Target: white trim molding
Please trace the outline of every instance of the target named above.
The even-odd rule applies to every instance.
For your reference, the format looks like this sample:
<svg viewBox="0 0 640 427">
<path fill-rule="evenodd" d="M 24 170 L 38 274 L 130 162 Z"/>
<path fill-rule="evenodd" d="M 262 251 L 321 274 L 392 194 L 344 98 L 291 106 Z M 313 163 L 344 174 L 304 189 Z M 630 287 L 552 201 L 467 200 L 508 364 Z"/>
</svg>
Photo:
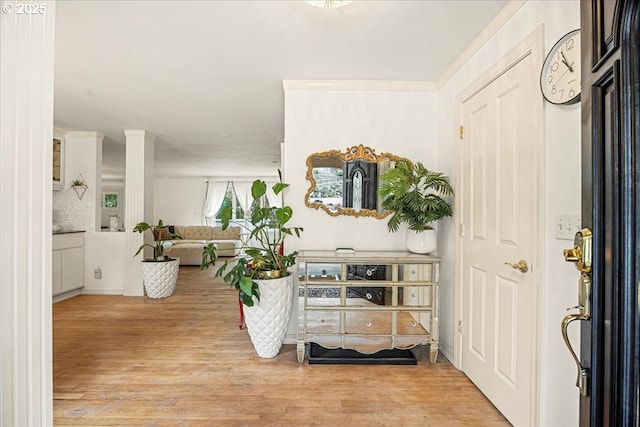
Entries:
<svg viewBox="0 0 640 427">
<path fill-rule="evenodd" d="M 56 2 L 46 1 L 46 13 L 23 15 L 14 13 L 17 1 L 3 1 L 3 11 L 0 15 L 0 168 L 0 220 L 4 231 L 0 246 L 0 426 L 53 426 L 52 339 L 52 229 L 53 85 L 54 57 L 55 9 Z"/>
<path fill-rule="evenodd" d="M 437 89 L 442 88 L 463 66 L 472 56 L 476 54 L 481 47 L 496 34 L 499 29 L 512 17 L 519 8 L 525 4 L 527 0 L 509 0 L 496 16 L 489 22 L 479 34 L 449 66 L 437 81 L 436 85 Z"/>
<path fill-rule="evenodd" d="M 437 90 L 436 83 L 427 81 L 401 81 L 355 80 L 283 80 L 283 88 L 285 91 L 290 90 L 334 90 L 357 91 L 395 91 L 418 92 L 433 92 Z"/>
</svg>

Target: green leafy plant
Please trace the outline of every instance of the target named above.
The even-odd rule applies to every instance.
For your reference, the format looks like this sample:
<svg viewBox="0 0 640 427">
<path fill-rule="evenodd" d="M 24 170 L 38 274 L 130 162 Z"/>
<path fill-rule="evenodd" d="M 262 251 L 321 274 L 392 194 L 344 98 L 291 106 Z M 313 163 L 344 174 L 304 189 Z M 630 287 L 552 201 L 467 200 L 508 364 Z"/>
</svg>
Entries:
<svg viewBox="0 0 640 427">
<path fill-rule="evenodd" d="M 255 208 L 251 211 L 250 226 L 241 225 L 249 232 L 248 242 L 256 242 L 256 246 L 250 246 L 246 244 L 243 248 L 246 257 L 240 258 L 231 263 L 227 260 L 216 272 L 216 277 L 223 277 L 223 280 L 238 291 L 240 300 L 247 306 L 253 306 L 253 297 L 260 301 L 259 289 L 256 279 L 273 279 L 290 275 L 287 268 L 295 264 L 297 252 L 284 255 L 283 250 L 283 244 L 286 237 L 295 235 L 299 237 L 304 228 L 287 226 L 293 215 L 292 208 L 284 205 L 283 190 L 290 185 L 283 183 L 279 170 L 280 181 L 272 187 L 274 193 L 281 196 L 282 207 L 271 207 L 265 206 L 267 184 L 261 180 L 255 180 L 252 184 L 251 192 Z M 222 228 L 226 230 L 232 218 L 232 208 L 228 206 L 223 208 L 221 215 Z M 207 268 L 215 262 L 215 258 L 209 256 L 205 247 L 201 269 Z"/>
<path fill-rule="evenodd" d="M 164 226 L 163 221 L 160 219 L 157 225 L 150 225 L 145 222 L 141 222 L 136 225 L 132 231 L 142 233 L 149 230 L 152 234 L 154 240 L 153 244 L 143 243 L 134 255 L 135 258 L 145 247 L 149 247 L 153 248 L 154 254 L 154 260 L 165 261 L 173 260 L 173 258 L 167 257 L 163 254 L 165 249 L 164 245 L 167 240 L 179 239 L 183 238 L 177 234 L 169 232 L 168 228 Z"/>
<path fill-rule="evenodd" d="M 387 224 L 389 231 L 394 232 L 398 231 L 400 223 L 407 223 L 410 229 L 419 232 L 429 228 L 429 224 L 442 218 L 452 216 L 453 212 L 451 203 L 445 198 L 454 194 L 448 177 L 441 173 L 430 171 L 420 162 L 414 165 L 406 161 L 398 161 L 394 168 L 387 169 L 381 176 L 381 182 L 378 193 L 382 200 L 382 208 L 393 213 Z"/>
</svg>

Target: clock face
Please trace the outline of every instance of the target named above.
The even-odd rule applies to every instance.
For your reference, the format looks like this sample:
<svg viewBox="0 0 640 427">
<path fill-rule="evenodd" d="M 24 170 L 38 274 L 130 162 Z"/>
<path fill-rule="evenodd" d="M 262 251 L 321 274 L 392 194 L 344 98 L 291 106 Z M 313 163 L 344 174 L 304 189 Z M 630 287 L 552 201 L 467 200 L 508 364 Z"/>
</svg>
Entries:
<svg viewBox="0 0 640 427">
<path fill-rule="evenodd" d="M 546 100 L 554 104 L 572 104 L 579 101 L 581 89 L 581 63 L 580 30 L 574 30 L 563 37 L 552 47 L 544 62 L 540 78 L 540 82 L 542 93 Z"/>
</svg>

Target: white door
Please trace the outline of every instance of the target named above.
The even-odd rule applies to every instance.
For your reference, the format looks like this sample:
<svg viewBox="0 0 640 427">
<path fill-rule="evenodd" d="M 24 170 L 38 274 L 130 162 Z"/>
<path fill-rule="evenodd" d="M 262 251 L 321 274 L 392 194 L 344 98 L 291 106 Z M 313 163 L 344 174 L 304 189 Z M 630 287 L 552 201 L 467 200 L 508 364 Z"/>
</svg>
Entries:
<svg viewBox="0 0 640 427">
<path fill-rule="evenodd" d="M 461 247 L 462 260 L 461 367 L 465 373 L 507 418 L 514 426 L 529 426 L 531 418 L 533 344 L 535 325 L 534 302 L 536 281 L 532 271 L 536 248 L 537 209 L 536 158 L 540 122 L 536 120 L 537 75 L 532 71 L 538 68 L 529 54 L 462 104 L 463 127 L 462 150 L 462 207 L 463 227 Z M 517 264 L 521 260 L 527 263 L 528 271 L 524 272 L 505 263 Z"/>
</svg>

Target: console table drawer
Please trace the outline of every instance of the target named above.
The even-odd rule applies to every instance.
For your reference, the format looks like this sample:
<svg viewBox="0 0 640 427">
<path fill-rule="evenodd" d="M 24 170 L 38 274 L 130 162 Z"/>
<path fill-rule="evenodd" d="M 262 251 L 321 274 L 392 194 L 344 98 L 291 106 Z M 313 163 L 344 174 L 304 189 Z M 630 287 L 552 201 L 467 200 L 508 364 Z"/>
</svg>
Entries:
<svg viewBox="0 0 640 427">
<path fill-rule="evenodd" d="M 330 348 L 343 347 L 369 353 L 384 349 L 395 348 L 404 349 L 429 344 L 431 353 L 431 361 L 435 363 L 438 350 L 438 287 L 440 258 L 403 252 L 362 251 L 349 254 L 337 254 L 333 251 L 300 251 L 298 256 L 299 270 L 299 290 L 298 361 L 303 362 L 307 343 L 313 342 Z"/>
</svg>

